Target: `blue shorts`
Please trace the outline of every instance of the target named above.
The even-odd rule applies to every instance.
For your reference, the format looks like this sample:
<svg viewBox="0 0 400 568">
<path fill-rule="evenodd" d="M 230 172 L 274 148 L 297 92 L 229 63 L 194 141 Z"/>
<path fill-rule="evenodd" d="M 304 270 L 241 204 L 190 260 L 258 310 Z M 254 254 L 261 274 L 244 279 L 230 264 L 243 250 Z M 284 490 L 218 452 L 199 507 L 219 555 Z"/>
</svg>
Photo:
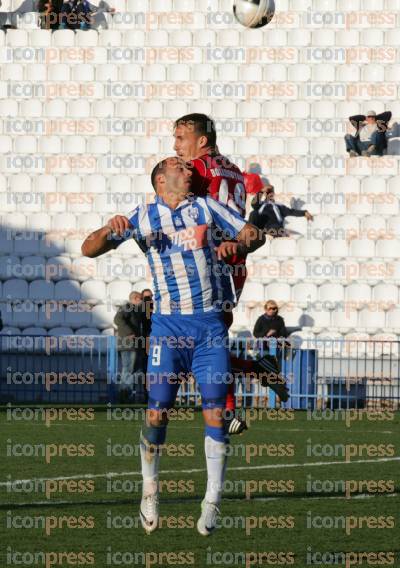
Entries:
<svg viewBox="0 0 400 568">
<path fill-rule="evenodd" d="M 147 371 L 147 383 L 149 391 L 149 408 L 160 409 L 168 409 L 173 407 L 180 384 L 186 377 L 188 372 L 192 372 L 199 387 L 202 399 L 203 408 L 224 407 L 228 385 L 232 380 L 227 330 L 220 313 L 207 313 L 198 315 L 183 315 L 177 314 L 169 315 L 153 314 L 150 341 L 150 348 Z"/>
</svg>

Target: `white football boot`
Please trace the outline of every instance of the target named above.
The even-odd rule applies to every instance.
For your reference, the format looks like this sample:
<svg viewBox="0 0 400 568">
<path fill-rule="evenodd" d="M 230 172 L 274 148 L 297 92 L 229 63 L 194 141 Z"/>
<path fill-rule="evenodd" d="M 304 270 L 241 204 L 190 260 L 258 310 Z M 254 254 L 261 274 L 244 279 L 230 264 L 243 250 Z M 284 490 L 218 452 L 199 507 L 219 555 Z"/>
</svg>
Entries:
<svg viewBox="0 0 400 568">
<path fill-rule="evenodd" d="M 140 508 L 140 514 L 141 524 L 148 535 L 157 529 L 159 516 L 159 505 L 158 492 L 154 493 L 150 493 L 146 495 L 144 494 L 141 501 Z"/>
<path fill-rule="evenodd" d="M 204 499 L 201 505 L 201 515 L 197 523 L 197 529 L 200 534 L 204 536 L 209 536 L 214 530 L 216 526 L 217 519 L 220 512 L 216 504 L 208 502 Z"/>
</svg>

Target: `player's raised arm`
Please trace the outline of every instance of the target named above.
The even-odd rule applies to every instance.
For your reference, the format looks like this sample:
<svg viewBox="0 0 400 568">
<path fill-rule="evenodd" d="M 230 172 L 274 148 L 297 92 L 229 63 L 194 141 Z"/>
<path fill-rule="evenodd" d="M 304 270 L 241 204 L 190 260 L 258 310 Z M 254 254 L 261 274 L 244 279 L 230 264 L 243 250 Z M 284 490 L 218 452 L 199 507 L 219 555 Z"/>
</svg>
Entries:
<svg viewBox="0 0 400 568">
<path fill-rule="evenodd" d="M 129 219 L 127 217 L 120 215 L 116 215 L 108 221 L 107 225 L 93 232 L 86 238 L 81 247 L 81 251 L 83 255 L 92 258 L 96 257 L 116 248 L 123 240 L 124 235 L 132 229 Z M 115 235 L 122 238 L 119 241 L 112 237 Z"/>
</svg>

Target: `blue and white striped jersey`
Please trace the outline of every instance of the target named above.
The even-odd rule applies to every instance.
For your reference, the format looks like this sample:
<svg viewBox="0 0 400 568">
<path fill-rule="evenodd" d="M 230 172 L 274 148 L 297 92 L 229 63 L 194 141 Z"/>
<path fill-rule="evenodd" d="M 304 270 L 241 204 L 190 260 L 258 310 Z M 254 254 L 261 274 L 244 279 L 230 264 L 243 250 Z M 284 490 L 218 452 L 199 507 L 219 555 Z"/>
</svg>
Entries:
<svg viewBox="0 0 400 568">
<path fill-rule="evenodd" d="M 198 197 L 188 196 L 176 209 L 172 209 L 158 196 L 153 204 L 141 205 L 127 215 L 133 228 L 120 242 L 132 236 L 145 253 L 148 260 L 153 279 L 155 302 L 155 312 L 163 314 L 198 314 L 222 309 L 225 302 L 236 302 L 230 269 L 223 261 L 218 261 L 215 249 L 221 241 L 221 237 L 225 240 L 234 239 L 246 223 L 239 214 L 210 197 Z"/>
</svg>

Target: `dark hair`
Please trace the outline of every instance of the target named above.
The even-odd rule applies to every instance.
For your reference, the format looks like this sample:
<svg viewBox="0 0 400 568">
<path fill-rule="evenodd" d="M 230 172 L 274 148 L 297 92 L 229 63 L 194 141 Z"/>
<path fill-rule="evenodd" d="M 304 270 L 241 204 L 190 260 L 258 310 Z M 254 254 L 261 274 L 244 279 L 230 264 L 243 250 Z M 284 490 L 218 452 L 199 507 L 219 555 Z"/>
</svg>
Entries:
<svg viewBox="0 0 400 568">
<path fill-rule="evenodd" d="M 215 147 L 216 143 L 216 133 L 215 124 L 213 120 L 205 114 L 197 113 L 193 113 L 191 114 L 185 115 L 176 120 L 174 124 L 174 129 L 181 125 L 193 125 L 195 133 L 199 136 L 206 136 L 207 140 L 209 146 Z"/>
<path fill-rule="evenodd" d="M 159 173 L 163 173 L 166 164 L 166 160 L 163 160 L 158 163 L 154 167 L 151 173 L 151 182 L 154 189 L 155 191 L 156 189 L 156 182 L 155 184 L 156 177 Z"/>
</svg>

